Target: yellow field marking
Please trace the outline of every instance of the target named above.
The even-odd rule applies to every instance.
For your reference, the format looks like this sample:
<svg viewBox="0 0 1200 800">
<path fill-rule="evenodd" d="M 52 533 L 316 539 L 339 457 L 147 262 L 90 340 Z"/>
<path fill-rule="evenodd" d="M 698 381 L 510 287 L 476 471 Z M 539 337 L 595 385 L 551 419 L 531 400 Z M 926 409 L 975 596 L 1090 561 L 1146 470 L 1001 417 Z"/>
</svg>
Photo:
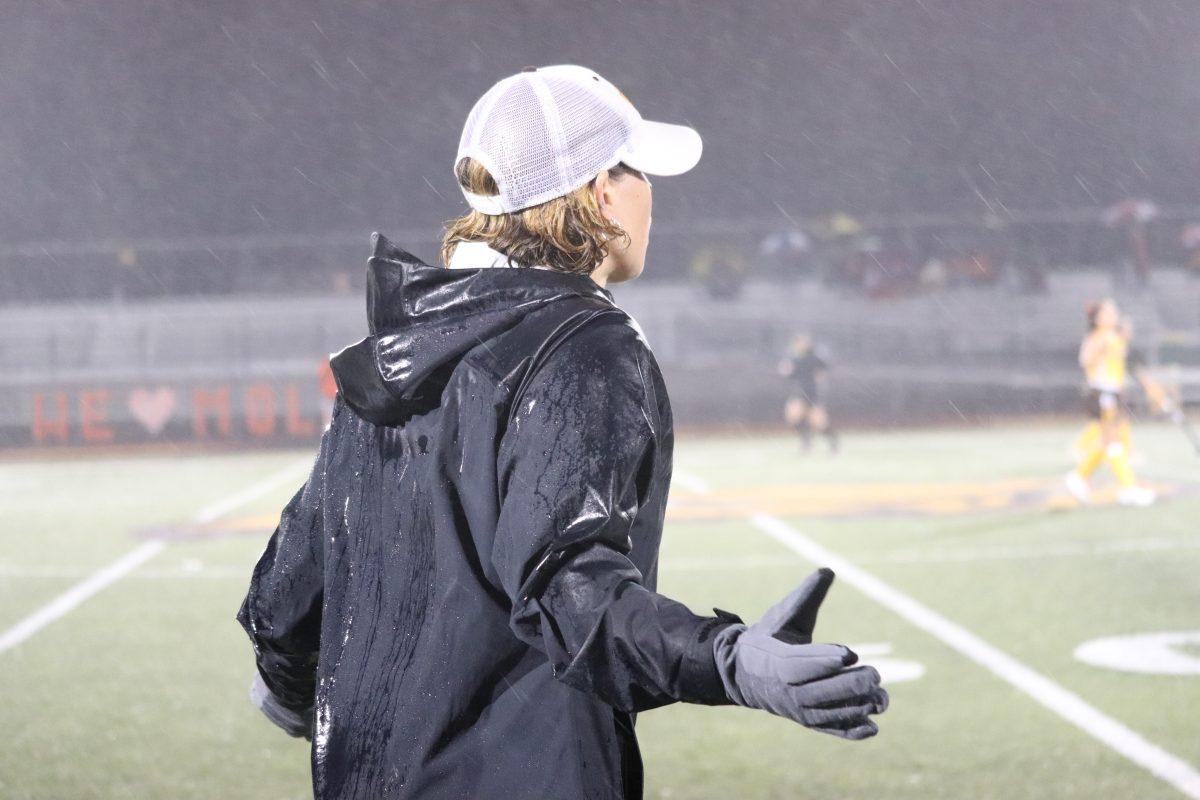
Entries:
<svg viewBox="0 0 1200 800">
<path fill-rule="evenodd" d="M 730 487 L 699 492 L 678 484 L 673 487 L 667 518 L 673 521 L 728 519 L 743 519 L 748 508 L 783 517 L 851 517 L 905 515 L 940 516 L 1009 509 L 1042 510 L 1064 510 L 1079 507 L 1057 478 L 1022 478 L 990 482 L 768 485 Z M 279 524 L 279 512 L 222 518 L 214 522 L 173 527 L 170 531 L 151 531 L 158 538 L 204 538 L 233 535 L 267 534 Z M 1116 486 L 1101 486 L 1094 489 L 1092 506 L 1114 505 L 1116 501 Z M 1187 492 L 1188 486 L 1160 484 L 1154 487 L 1163 497 Z"/>
<path fill-rule="evenodd" d="M 690 491 L 683 487 L 674 488 L 667 516 L 673 520 L 743 518 L 748 507 L 773 515 L 789 517 L 843 517 L 905 515 L 950 515 L 1006 509 L 1054 510 L 1078 507 L 1076 501 L 1067 494 L 1059 478 L 1023 478 L 986 482 L 932 483 L 826 484 L 748 486 L 714 488 L 705 493 Z M 1094 492 L 1092 506 L 1115 504 L 1116 487 L 1098 487 Z M 1186 487 L 1179 485 L 1160 485 L 1154 487 L 1163 496 L 1182 493 Z"/>
<path fill-rule="evenodd" d="M 279 524 L 280 514 L 277 510 L 273 513 L 267 513 L 251 516 L 231 518 L 221 523 L 218 527 L 223 531 L 239 533 L 246 532 L 263 532 L 272 530 Z"/>
</svg>

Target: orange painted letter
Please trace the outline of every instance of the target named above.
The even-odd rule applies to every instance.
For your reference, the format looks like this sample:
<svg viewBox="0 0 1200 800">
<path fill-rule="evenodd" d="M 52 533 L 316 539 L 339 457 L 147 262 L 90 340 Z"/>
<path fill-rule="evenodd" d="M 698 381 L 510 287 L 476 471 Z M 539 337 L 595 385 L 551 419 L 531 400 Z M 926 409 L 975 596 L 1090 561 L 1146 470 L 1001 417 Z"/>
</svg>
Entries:
<svg viewBox="0 0 1200 800">
<path fill-rule="evenodd" d="M 211 391 L 206 389 L 197 387 L 192 391 L 193 433 L 198 440 L 208 438 L 207 417 L 209 413 L 215 413 L 217 417 L 217 427 L 221 436 L 228 438 L 231 434 L 231 422 L 230 391 L 228 387 L 224 386 Z"/>
<path fill-rule="evenodd" d="M 69 438 L 69 423 L 67 397 L 65 392 L 54 392 L 51 398 L 54 404 L 55 414 L 53 418 L 47 418 L 45 408 L 47 397 L 41 393 L 36 393 L 33 397 L 33 417 L 31 427 L 31 432 L 33 440 L 38 443 L 43 443 L 54 437 L 65 443 Z"/>
<path fill-rule="evenodd" d="M 285 390 L 287 430 L 288 434 L 294 436 L 313 436 L 317 430 L 312 418 L 307 418 L 302 415 L 299 393 L 295 385 L 288 385 Z"/>
<path fill-rule="evenodd" d="M 81 432 L 83 440 L 91 443 L 110 442 L 114 439 L 114 431 L 108 423 L 108 406 L 111 393 L 108 389 L 84 390 L 79 396 L 79 410 L 81 425 Z"/>
<path fill-rule="evenodd" d="M 249 387 L 246 391 L 244 399 L 244 416 L 246 429 L 253 436 L 257 438 L 269 437 L 275 433 L 276 421 L 274 406 L 274 392 L 270 385 L 260 383 Z"/>
</svg>

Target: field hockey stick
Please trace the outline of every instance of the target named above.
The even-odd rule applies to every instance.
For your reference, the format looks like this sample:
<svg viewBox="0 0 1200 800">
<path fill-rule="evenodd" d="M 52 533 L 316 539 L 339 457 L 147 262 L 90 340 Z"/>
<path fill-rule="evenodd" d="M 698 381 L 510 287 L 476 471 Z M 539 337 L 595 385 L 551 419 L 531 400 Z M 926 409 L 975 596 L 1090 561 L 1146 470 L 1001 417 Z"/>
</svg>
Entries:
<svg viewBox="0 0 1200 800">
<path fill-rule="evenodd" d="M 1163 385 L 1148 373 L 1144 371 L 1138 371 L 1137 377 L 1152 407 L 1157 406 L 1160 411 L 1168 416 L 1172 421 L 1184 434 L 1199 456 L 1200 454 L 1200 436 L 1190 423 L 1182 409 L 1168 393 Z"/>
<path fill-rule="evenodd" d="M 1172 403 L 1168 403 L 1164 409 L 1168 414 L 1173 423 L 1182 431 L 1199 456 L 1200 454 L 1200 435 L 1191 424 L 1181 408 Z"/>
</svg>

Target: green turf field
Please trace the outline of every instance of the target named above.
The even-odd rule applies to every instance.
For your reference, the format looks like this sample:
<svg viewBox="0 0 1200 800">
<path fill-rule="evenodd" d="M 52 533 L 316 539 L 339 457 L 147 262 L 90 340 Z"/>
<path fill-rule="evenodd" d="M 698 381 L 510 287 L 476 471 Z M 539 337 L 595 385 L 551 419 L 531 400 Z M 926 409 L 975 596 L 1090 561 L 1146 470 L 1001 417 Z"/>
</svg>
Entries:
<svg viewBox="0 0 1200 800">
<path fill-rule="evenodd" d="M 1043 425 L 986 430 L 849 434 L 841 457 L 800 456 L 788 437 L 681 437 L 677 449 L 677 483 L 663 551 L 660 588 L 703 612 L 716 605 L 752 619 L 815 566 L 762 531 L 762 514 L 841 557 L 1062 687 L 1195 770 L 1200 766 L 1200 675 L 1136 673 L 1083 663 L 1072 656 L 1076 646 L 1099 637 L 1200 630 L 1200 462 L 1173 428 L 1145 426 L 1135 431 L 1146 477 L 1177 492 L 1153 509 L 1066 508 L 1055 482 L 1067 468 L 1073 427 Z M 143 549 L 144 563 L 0 654 L 4 746 L 0 748 L 0 798 L 300 798 L 308 796 L 306 745 L 277 733 L 245 700 L 253 663 L 248 644 L 233 619 L 252 564 L 270 531 L 270 521 L 302 479 L 304 452 L 0 462 L 0 635 L 107 565 L 143 546 L 149 531 L 172 536 L 161 551 Z M 1063 719 L 1014 686 L 844 580 L 835 584 L 818 623 L 817 637 L 856 645 L 901 680 L 889 685 L 893 700 L 876 739 L 855 745 L 820 736 L 760 712 L 676 706 L 648 713 L 638 720 L 651 798 L 1175 798 L 1189 796 Z M 235 507 L 227 499 L 274 476 L 259 495 Z M 1196 658 L 1195 638 L 1176 652 Z"/>
</svg>

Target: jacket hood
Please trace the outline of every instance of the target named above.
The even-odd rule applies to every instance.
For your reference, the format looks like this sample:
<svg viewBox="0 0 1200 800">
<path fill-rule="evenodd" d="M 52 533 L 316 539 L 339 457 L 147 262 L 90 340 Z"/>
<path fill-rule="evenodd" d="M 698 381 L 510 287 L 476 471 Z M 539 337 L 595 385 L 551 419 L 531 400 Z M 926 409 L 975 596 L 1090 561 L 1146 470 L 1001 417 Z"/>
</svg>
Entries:
<svg viewBox="0 0 1200 800">
<path fill-rule="evenodd" d="M 512 328 L 533 311 L 568 297 L 594 297 L 611 306 L 613 296 L 586 276 L 524 268 L 450 269 L 426 264 L 375 232 L 367 270 L 367 311 L 370 336 L 332 356 L 331 365 L 342 398 L 358 415 L 375 424 L 395 426 L 422 409 L 435 406 L 451 371 L 468 351 Z"/>
</svg>

